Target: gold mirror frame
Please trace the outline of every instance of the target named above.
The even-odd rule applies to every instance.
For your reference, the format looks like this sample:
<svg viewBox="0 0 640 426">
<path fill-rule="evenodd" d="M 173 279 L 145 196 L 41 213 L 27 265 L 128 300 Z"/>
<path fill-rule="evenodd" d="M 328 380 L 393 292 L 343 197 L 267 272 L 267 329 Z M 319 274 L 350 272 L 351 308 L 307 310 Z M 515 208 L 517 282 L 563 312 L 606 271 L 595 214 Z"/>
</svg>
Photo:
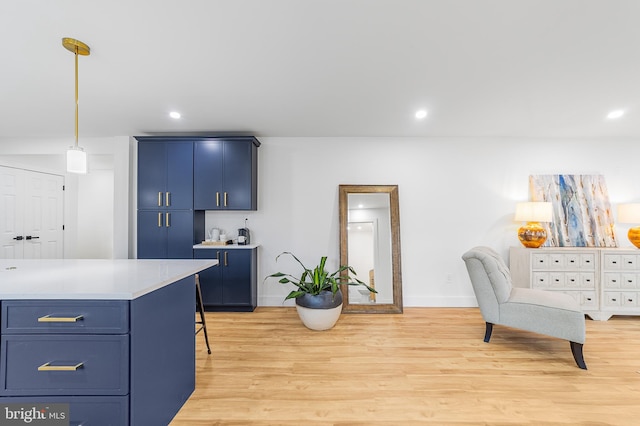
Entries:
<svg viewBox="0 0 640 426">
<path fill-rule="evenodd" d="M 403 313 L 400 244 L 400 230 L 398 185 L 339 185 L 339 210 L 340 232 L 340 265 L 349 265 L 348 252 L 348 232 L 349 208 L 348 204 L 349 194 L 385 193 L 389 194 L 389 199 L 391 235 L 391 258 L 393 303 L 373 304 L 357 304 L 349 302 L 349 293 L 346 285 L 343 285 L 343 313 Z"/>
</svg>

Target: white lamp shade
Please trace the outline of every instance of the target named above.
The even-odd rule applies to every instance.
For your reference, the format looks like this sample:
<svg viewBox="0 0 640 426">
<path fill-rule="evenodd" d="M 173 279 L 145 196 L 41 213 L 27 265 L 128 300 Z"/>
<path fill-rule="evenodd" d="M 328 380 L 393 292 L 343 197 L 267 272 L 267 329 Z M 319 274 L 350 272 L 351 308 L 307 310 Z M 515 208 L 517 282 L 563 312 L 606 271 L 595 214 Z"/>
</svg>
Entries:
<svg viewBox="0 0 640 426">
<path fill-rule="evenodd" d="M 70 147 L 67 151 L 67 172 L 71 173 L 86 174 L 87 172 L 87 155 L 85 151 L 80 147 L 73 146 L 75 147 Z"/>
<path fill-rule="evenodd" d="M 552 212 L 552 202 L 523 202 L 516 205 L 515 221 L 523 222 L 551 222 L 553 217 Z"/>
<path fill-rule="evenodd" d="M 640 223 L 640 203 L 633 203 L 629 204 L 619 204 L 617 208 L 618 218 L 618 222 L 623 223 Z"/>
</svg>

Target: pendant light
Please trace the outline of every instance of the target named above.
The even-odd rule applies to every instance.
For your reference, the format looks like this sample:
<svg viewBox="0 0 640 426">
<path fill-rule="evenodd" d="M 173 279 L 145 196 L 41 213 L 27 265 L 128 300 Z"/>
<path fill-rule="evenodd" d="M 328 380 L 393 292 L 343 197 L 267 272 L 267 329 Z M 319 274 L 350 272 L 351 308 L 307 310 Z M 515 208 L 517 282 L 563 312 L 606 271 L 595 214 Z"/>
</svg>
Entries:
<svg viewBox="0 0 640 426">
<path fill-rule="evenodd" d="M 75 144 L 67 150 L 67 172 L 73 173 L 86 174 L 87 172 L 87 154 L 82 147 L 78 146 L 78 55 L 88 56 L 90 54 L 90 50 L 89 46 L 82 42 L 71 38 L 63 38 L 62 43 L 63 47 L 72 52 L 75 56 L 75 133 Z"/>
</svg>

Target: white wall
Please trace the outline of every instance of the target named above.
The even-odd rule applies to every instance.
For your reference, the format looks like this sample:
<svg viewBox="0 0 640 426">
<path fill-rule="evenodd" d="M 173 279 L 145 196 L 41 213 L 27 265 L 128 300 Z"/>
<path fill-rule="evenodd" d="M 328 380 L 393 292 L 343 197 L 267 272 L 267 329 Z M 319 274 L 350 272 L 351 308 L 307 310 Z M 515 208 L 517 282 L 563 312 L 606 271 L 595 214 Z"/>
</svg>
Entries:
<svg viewBox="0 0 640 426">
<path fill-rule="evenodd" d="M 329 267 L 337 267 L 339 256 L 338 184 L 399 184 L 403 294 L 405 306 L 474 306 L 475 299 L 460 255 L 469 248 L 481 244 L 495 247 L 506 259 L 509 245 L 519 245 L 516 232 L 520 224 L 512 221 L 516 202 L 528 199 L 528 175 L 533 174 L 573 173 L 578 174 L 598 173 L 605 176 L 612 204 L 640 200 L 640 170 L 637 166 L 640 144 L 636 141 L 543 140 L 523 139 L 518 140 L 372 138 L 260 138 L 262 145 L 259 149 L 259 210 L 255 212 L 208 212 L 207 226 L 219 226 L 232 231 L 243 226 L 245 216 L 253 242 L 259 242 L 258 283 L 259 305 L 281 306 L 289 288 L 274 281 L 263 282 L 264 276 L 279 270 L 291 270 L 295 265 L 286 260 L 275 263 L 275 256 L 284 251 L 292 251 L 304 262 L 313 265 L 323 255 L 329 256 Z M 135 178 L 129 183 L 129 137 L 120 137 L 95 142 L 114 155 L 114 257 L 126 257 L 127 235 L 133 238 L 135 227 L 129 233 L 129 189 L 134 194 Z M 21 146 L 21 153 L 34 153 L 24 143 L 12 144 L 8 151 L 0 140 L 0 155 L 15 153 L 15 146 Z M 632 247 L 626 237 L 628 226 L 616 225 L 618 245 Z M 51 141 L 38 141 L 39 150 L 49 145 Z"/>
<path fill-rule="evenodd" d="M 280 305 L 288 290 L 275 280 L 262 283 L 263 276 L 285 268 L 284 262 L 274 263 L 275 256 L 288 249 L 310 264 L 325 254 L 335 267 L 339 256 L 338 207 L 338 184 L 399 184 L 403 294 L 405 306 L 475 306 L 475 300 L 461 255 L 476 244 L 493 246 L 507 259 L 509 246 L 520 244 L 515 233 L 521 224 L 512 221 L 516 202 L 528 199 L 528 175 L 533 174 L 573 173 L 578 174 L 598 173 L 605 176 L 612 204 L 640 200 L 640 169 L 637 164 L 640 147 L 638 143 L 606 141 L 509 140 L 366 138 L 259 138 L 264 143 L 259 149 L 259 210 L 249 214 L 253 241 L 262 242 L 259 265 L 259 305 Z M 617 225 L 617 237 L 620 246 L 631 246 L 626 237 L 627 228 Z"/>
</svg>

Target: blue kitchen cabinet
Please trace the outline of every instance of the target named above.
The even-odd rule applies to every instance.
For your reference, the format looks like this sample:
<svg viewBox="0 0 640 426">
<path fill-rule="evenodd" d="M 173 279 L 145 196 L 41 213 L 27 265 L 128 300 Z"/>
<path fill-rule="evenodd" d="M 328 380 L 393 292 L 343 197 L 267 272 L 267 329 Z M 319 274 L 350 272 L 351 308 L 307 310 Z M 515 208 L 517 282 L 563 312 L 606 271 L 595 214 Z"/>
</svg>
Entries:
<svg viewBox="0 0 640 426">
<path fill-rule="evenodd" d="M 138 251 L 137 258 L 142 259 L 162 259 L 166 258 L 183 259 L 192 258 L 192 249 L 194 242 L 194 212 L 189 210 L 138 210 L 138 226 L 137 231 Z"/>
<path fill-rule="evenodd" d="M 137 257 L 141 259 L 166 258 L 192 258 L 192 247 L 194 243 L 194 233 L 198 220 L 204 221 L 204 216 L 200 217 L 193 212 L 193 142 L 188 140 L 148 137 L 138 137 L 138 190 Z"/>
<path fill-rule="evenodd" d="M 196 140 L 194 144 L 194 210 L 257 210 L 257 147 L 261 144 L 253 137 L 229 137 L 225 138 L 208 138 Z"/>
<path fill-rule="evenodd" d="M 138 137 L 138 209 L 193 210 L 193 143 L 189 141 L 156 141 L 151 137 Z"/>
<path fill-rule="evenodd" d="M 206 311 L 253 311 L 257 304 L 257 247 L 235 248 L 203 248 L 194 250 L 194 259 L 219 259 L 219 265 L 200 272 L 200 280 L 203 303 Z"/>
</svg>

